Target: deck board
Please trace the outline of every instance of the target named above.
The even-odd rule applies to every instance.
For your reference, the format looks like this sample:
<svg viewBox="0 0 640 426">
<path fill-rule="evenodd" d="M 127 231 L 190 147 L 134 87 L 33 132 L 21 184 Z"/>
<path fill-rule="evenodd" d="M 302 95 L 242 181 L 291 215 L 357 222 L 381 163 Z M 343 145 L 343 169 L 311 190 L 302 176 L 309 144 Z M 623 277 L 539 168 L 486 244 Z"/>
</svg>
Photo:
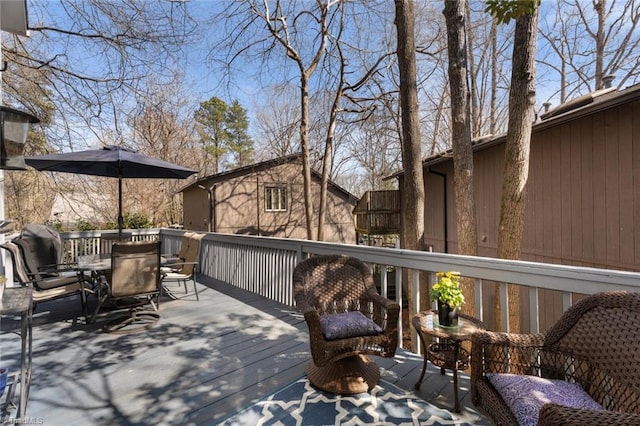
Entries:
<svg viewBox="0 0 640 426">
<path fill-rule="evenodd" d="M 111 335 L 100 332 L 99 324 L 86 325 L 81 314 L 79 301 L 72 298 L 40 304 L 34 314 L 34 375 L 27 413 L 30 418 L 41 419 L 46 424 L 85 425 L 214 424 L 302 376 L 310 358 L 307 329 L 302 316 L 295 309 L 221 283 L 200 278 L 199 289 L 200 301 L 176 288 L 174 292 L 178 299 L 163 298 L 160 305 L 161 321 L 147 332 L 124 335 Z M 412 392 L 422 366 L 422 357 L 399 349 L 394 359 L 376 358 L 384 379 Z M 443 376 L 431 364 L 420 391 L 415 394 L 443 408 L 451 410 L 453 395 L 450 372 Z M 478 415 L 468 399 L 468 377 L 463 375 L 460 381 L 463 412 L 455 417 L 473 424 L 487 424 L 486 420 Z M 2 362 L 12 369 L 18 368 L 14 361 L 19 350 L 15 335 L 4 334 L 0 337 L 2 346 Z M 2 317 L 1 331 L 10 331 L 18 326 L 17 320 Z"/>
</svg>

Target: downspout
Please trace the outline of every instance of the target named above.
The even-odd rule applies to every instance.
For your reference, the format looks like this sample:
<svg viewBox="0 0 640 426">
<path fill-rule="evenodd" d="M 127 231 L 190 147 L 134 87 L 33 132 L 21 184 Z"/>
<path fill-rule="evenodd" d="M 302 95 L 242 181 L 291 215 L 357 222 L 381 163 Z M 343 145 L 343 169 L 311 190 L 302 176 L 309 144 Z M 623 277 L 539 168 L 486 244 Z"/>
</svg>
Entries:
<svg viewBox="0 0 640 426">
<path fill-rule="evenodd" d="M 259 176 L 260 175 L 256 174 L 256 205 L 257 235 L 261 237 L 260 218 L 260 191 Z"/>
<path fill-rule="evenodd" d="M 448 205 L 447 200 L 448 202 L 447 191 L 447 175 L 443 173 L 431 170 L 431 168 L 427 166 L 427 172 L 435 175 L 443 177 L 443 196 L 444 224 L 443 228 L 444 232 L 444 252 L 449 254 L 448 245 Z"/>
<path fill-rule="evenodd" d="M 216 205 L 216 192 L 217 184 L 214 184 L 211 189 L 210 197 L 211 209 L 212 232 L 217 232 L 217 226 Z"/>
</svg>

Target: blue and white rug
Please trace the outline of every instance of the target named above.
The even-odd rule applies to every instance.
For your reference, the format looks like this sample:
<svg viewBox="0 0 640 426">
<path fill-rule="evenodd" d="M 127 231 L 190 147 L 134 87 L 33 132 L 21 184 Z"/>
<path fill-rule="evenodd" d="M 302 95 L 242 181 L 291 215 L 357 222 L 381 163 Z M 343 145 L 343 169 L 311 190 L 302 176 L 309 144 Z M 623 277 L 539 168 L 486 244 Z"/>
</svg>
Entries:
<svg viewBox="0 0 640 426">
<path fill-rule="evenodd" d="M 221 425 L 231 426 L 260 425 L 302 425 L 306 426 L 319 425 L 453 425 L 458 424 L 449 411 L 438 408 L 414 395 L 403 390 L 383 380 L 369 393 L 339 396 L 317 390 L 304 377 L 261 400 L 224 421 Z"/>
</svg>

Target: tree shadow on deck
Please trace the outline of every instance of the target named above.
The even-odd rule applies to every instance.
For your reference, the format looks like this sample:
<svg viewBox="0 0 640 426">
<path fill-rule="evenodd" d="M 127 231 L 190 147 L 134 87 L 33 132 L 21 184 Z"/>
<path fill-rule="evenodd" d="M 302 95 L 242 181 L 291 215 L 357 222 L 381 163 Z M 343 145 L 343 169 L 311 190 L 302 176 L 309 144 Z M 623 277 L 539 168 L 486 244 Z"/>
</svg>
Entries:
<svg viewBox="0 0 640 426">
<path fill-rule="evenodd" d="M 34 372 L 28 409 L 28 416 L 41 418 L 47 423 L 70 424 L 184 424 L 187 418 L 196 424 L 227 416 L 303 374 L 308 357 L 306 336 L 294 327 L 270 315 L 215 291 L 206 291 L 200 302 L 177 300 L 161 303 L 159 323 L 149 330 L 127 335 L 109 335 L 100 331 L 101 323 L 85 324 L 78 305 L 66 303 L 37 313 L 34 317 Z M 3 346 L 2 360 L 19 354 L 19 344 Z"/>
</svg>

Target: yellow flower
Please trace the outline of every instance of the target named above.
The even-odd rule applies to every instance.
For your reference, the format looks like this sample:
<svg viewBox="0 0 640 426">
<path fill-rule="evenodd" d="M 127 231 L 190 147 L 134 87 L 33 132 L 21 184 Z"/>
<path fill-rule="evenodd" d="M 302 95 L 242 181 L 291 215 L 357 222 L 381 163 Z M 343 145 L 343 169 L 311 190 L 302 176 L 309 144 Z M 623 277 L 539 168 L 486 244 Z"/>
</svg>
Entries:
<svg viewBox="0 0 640 426">
<path fill-rule="evenodd" d="M 461 306 L 464 302 L 464 296 L 461 289 L 459 288 L 460 278 L 460 272 L 451 271 L 447 272 L 436 272 L 437 282 L 432 287 L 430 291 L 431 300 L 439 300 L 453 308 Z"/>
</svg>

